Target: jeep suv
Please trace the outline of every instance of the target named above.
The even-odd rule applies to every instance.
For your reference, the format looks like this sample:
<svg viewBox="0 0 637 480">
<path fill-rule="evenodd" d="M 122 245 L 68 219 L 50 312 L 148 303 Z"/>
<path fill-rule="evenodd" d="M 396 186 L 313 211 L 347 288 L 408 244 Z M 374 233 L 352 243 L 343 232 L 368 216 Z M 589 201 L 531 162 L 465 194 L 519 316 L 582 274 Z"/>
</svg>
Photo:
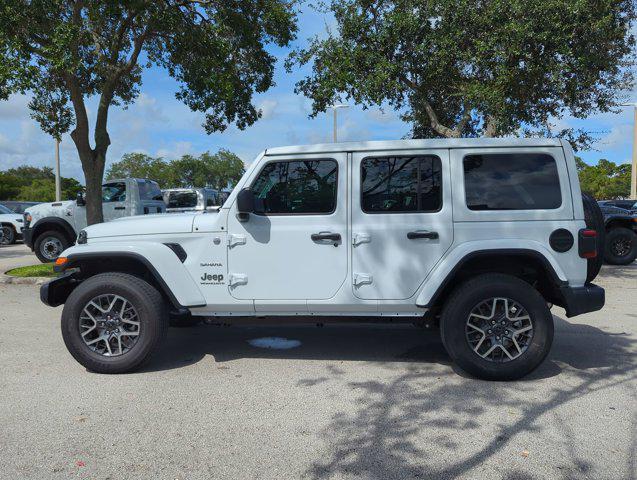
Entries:
<svg viewBox="0 0 637 480">
<path fill-rule="evenodd" d="M 534 370 L 548 354 L 553 338 L 552 304 L 563 306 L 568 317 L 600 309 L 604 303 L 604 290 L 591 283 L 601 268 L 601 247 L 596 236 L 603 233 L 603 219 L 596 202 L 581 195 L 573 153 L 568 143 L 550 139 L 457 139 L 449 140 L 414 140 L 329 144 L 268 149 L 258 156 L 218 212 L 127 218 L 88 227 L 80 233 L 77 245 L 64 251 L 55 268 L 67 274 L 41 287 L 41 299 L 51 307 L 65 303 L 62 315 L 62 336 L 72 356 L 91 371 L 113 373 L 137 369 L 159 346 L 168 329 L 170 312 L 177 319 L 253 317 L 289 317 L 302 321 L 369 321 L 370 317 L 398 321 L 439 323 L 442 341 L 451 358 L 465 371 L 485 379 L 516 379 Z"/>
</svg>

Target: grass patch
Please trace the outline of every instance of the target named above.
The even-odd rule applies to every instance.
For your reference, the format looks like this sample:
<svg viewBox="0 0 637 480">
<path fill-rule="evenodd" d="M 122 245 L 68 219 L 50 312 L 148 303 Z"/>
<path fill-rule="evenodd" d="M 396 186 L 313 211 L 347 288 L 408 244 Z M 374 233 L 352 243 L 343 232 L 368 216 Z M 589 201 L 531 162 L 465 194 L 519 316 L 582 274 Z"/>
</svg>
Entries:
<svg viewBox="0 0 637 480">
<path fill-rule="evenodd" d="M 53 270 L 54 263 L 48 263 L 42 264 L 15 268 L 10 270 L 5 273 L 8 275 L 19 277 L 55 277 L 58 275 Z"/>
</svg>

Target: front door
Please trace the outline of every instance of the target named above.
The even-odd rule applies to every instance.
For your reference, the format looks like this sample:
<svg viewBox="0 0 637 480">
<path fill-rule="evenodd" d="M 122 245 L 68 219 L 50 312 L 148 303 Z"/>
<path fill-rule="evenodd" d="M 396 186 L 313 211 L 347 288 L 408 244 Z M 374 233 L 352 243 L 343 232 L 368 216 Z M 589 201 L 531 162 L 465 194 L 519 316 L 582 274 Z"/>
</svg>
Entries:
<svg viewBox="0 0 637 480">
<path fill-rule="evenodd" d="M 236 202 L 231 206 L 228 218 L 228 281 L 231 294 L 237 299 L 253 299 L 258 311 L 260 301 L 297 300 L 297 305 L 303 305 L 303 301 L 313 299 L 327 299 L 333 297 L 347 279 L 347 256 L 348 250 L 346 153 L 332 154 L 265 157 L 263 163 L 247 181 L 246 186 L 251 188 L 258 202 L 263 202 L 264 214 L 250 214 L 247 221 L 241 222 L 236 215 Z"/>
<path fill-rule="evenodd" d="M 432 269 L 451 245 L 453 240 L 452 208 L 448 150 L 419 150 L 415 151 L 382 152 L 378 154 L 354 153 L 352 167 L 352 279 L 354 294 L 360 299 L 400 300 L 412 297 Z"/>
<path fill-rule="evenodd" d="M 102 199 L 103 217 L 105 222 L 113 220 L 127 215 L 127 204 L 126 200 L 127 196 L 126 182 L 111 182 L 103 184 L 102 189 Z"/>
</svg>

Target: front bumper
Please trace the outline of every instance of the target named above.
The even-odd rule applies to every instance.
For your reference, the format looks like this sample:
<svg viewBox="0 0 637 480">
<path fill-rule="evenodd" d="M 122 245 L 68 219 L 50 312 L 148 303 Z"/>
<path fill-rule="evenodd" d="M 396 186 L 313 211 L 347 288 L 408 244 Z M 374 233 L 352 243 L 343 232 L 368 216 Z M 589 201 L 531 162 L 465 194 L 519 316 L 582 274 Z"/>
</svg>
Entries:
<svg viewBox="0 0 637 480">
<path fill-rule="evenodd" d="M 75 276 L 75 272 L 67 272 L 67 273 L 44 284 L 40 288 L 40 299 L 44 304 L 52 307 L 56 307 L 63 304 L 74 289 L 79 285 L 80 281 Z"/>
<path fill-rule="evenodd" d="M 562 286 L 560 290 L 564 306 L 568 318 L 586 313 L 600 310 L 605 305 L 605 292 L 603 288 L 593 284 L 587 284 L 581 287 Z"/>
<path fill-rule="evenodd" d="M 33 231 L 31 228 L 27 227 L 23 227 L 22 230 L 23 243 L 28 246 L 32 251 L 33 249 L 33 244 L 32 239 L 33 235 Z"/>
</svg>

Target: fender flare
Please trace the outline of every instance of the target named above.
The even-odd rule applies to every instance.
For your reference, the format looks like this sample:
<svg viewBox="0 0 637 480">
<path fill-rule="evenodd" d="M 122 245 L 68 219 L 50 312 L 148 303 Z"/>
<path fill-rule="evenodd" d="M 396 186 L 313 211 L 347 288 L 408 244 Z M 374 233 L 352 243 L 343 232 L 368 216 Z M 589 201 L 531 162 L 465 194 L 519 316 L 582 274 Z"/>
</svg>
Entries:
<svg viewBox="0 0 637 480">
<path fill-rule="evenodd" d="M 96 261 L 108 261 L 103 269 L 99 269 L 98 273 L 122 270 L 108 269 L 115 264 L 115 260 L 134 262 L 140 263 L 153 279 L 156 284 L 177 309 L 201 307 L 206 306 L 206 302 L 198 286 L 176 253 L 169 247 L 161 243 L 149 242 L 141 242 L 137 245 L 110 243 L 96 244 L 92 252 L 93 245 L 81 245 L 72 247 L 64 251 L 62 255 L 68 259 L 62 269 L 66 271 L 80 264 L 83 260 Z"/>
<path fill-rule="evenodd" d="M 31 227 L 32 231 L 33 231 L 32 240 L 35 244 L 35 240 L 39 234 L 47 230 L 46 224 L 52 224 L 57 227 L 61 227 L 64 232 L 73 244 L 77 238 L 77 234 L 74 229 L 72 225 L 66 220 L 59 217 L 50 216 L 48 217 L 44 217 L 36 221 Z"/>
<path fill-rule="evenodd" d="M 552 258 L 541 251 L 544 247 L 540 249 L 522 248 L 495 248 L 485 248 L 478 250 L 469 251 L 463 254 L 453 263 L 453 267 L 444 267 L 449 264 L 448 257 L 453 255 L 453 251 L 446 257 L 446 261 L 432 272 L 424 283 L 423 287 L 418 294 L 416 301 L 417 307 L 430 308 L 435 305 L 438 300 L 458 272 L 470 261 L 481 256 L 491 256 L 495 255 L 510 256 L 523 256 L 533 258 L 541 263 L 556 288 L 560 288 L 568 284 L 566 277 L 562 271 Z M 427 288 L 433 283 L 437 283 L 437 287 Z M 440 282 L 434 280 L 437 276 L 442 279 Z"/>
</svg>

